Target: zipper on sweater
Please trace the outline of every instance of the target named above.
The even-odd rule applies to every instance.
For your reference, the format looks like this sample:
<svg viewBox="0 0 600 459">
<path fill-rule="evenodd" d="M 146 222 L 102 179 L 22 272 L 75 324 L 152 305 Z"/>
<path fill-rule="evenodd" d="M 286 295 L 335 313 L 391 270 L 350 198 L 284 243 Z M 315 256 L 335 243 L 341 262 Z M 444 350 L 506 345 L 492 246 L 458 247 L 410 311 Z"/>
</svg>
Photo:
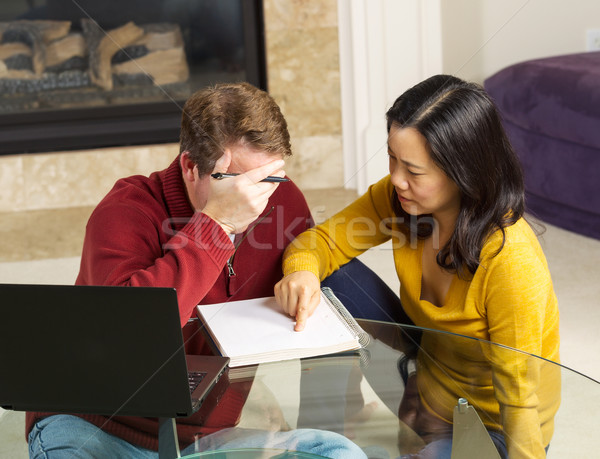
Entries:
<svg viewBox="0 0 600 459">
<path fill-rule="evenodd" d="M 227 264 L 227 271 L 228 275 L 227 280 L 227 287 L 228 295 L 233 295 L 230 291 L 229 284 L 230 279 L 236 276 L 233 266 L 233 262 L 238 248 L 241 244 L 256 227 L 260 223 L 273 212 L 274 208 L 275 207 L 271 207 L 269 211 L 248 230 L 244 236 L 235 246 L 235 250 L 233 255 L 228 259 Z"/>
<path fill-rule="evenodd" d="M 237 276 L 233 268 L 233 254 L 232 257 L 229 258 L 227 262 L 228 273 L 229 277 Z"/>
</svg>

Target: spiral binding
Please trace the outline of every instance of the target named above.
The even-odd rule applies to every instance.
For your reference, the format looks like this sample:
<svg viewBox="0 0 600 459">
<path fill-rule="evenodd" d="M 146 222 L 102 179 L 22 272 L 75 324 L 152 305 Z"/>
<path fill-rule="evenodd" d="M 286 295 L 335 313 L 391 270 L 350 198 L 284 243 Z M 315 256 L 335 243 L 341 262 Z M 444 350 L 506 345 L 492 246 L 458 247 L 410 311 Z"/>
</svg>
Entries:
<svg viewBox="0 0 600 459">
<path fill-rule="evenodd" d="M 366 347 L 370 342 L 370 335 L 364 331 L 329 287 L 322 287 L 321 289 L 326 300 L 332 311 L 338 316 L 349 331 L 358 337 L 359 344 L 363 347 Z"/>
</svg>

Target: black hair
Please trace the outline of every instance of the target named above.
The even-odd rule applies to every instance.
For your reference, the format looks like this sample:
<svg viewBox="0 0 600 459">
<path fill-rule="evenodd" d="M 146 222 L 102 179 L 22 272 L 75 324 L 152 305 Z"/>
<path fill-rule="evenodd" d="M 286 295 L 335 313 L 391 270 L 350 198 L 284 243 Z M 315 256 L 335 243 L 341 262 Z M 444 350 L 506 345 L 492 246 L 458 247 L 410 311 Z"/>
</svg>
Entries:
<svg viewBox="0 0 600 459">
<path fill-rule="evenodd" d="M 502 232 L 502 242 L 496 254 L 502 249 L 505 239 L 504 228 L 514 224 L 524 214 L 524 186 L 521 166 L 503 128 L 500 116 L 492 100 L 481 86 L 449 75 L 435 75 L 414 86 L 398 97 L 386 114 L 388 134 L 392 125 L 399 128 L 412 127 L 425 137 L 432 160 L 459 187 L 460 209 L 453 234 L 437 256 L 437 263 L 443 268 L 464 278 L 474 274 L 479 265 L 481 250 L 487 238 L 498 229 Z M 433 232 L 431 215 L 421 215 L 413 219 L 401 208 L 395 189 L 391 197 L 395 212 L 408 230 L 419 238 L 428 238 Z"/>
</svg>

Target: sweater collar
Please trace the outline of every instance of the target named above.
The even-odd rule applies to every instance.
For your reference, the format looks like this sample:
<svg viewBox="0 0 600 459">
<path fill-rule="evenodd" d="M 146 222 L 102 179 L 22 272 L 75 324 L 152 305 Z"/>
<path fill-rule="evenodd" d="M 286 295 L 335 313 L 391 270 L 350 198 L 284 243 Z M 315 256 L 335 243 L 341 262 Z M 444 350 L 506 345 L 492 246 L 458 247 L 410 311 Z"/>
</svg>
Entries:
<svg viewBox="0 0 600 459">
<path fill-rule="evenodd" d="M 170 217 L 177 219 L 188 219 L 193 215 L 194 211 L 189 202 L 183 179 L 178 155 L 168 168 L 162 171 L 163 191 L 165 200 Z"/>
</svg>

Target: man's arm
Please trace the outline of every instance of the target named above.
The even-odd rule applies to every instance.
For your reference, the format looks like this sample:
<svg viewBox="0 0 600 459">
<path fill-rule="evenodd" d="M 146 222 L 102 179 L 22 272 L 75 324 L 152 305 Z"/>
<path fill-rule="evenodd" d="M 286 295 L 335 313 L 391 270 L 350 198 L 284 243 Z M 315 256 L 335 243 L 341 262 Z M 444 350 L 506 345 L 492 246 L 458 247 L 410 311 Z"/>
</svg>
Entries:
<svg viewBox="0 0 600 459">
<path fill-rule="evenodd" d="M 152 217 L 131 205 L 122 202 L 99 207 L 91 216 L 87 226 L 78 284 L 167 287 L 172 287 L 177 290 L 182 326 L 193 313 L 195 306 L 213 286 L 230 256 L 234 253 L 234 248 L 229 238 L 213 220 L 198 212 L 178 231 L 165 231 L 168 222 L 159 221 L 157 216 Z"/>
<path fill-rule="evenodd" d="M 134 185 L 117 190 L 100 204 L 88 223 L 78 284 L 172 287 L 177 290 L 182 326 L 192 315 L 195 307 L 213 287 L 227 261 L 234 254 L 234 247 L 228 234 L 242 230 L 263 211 L 269 198 L 278 185 L 271 183 L 256 183 L 269 174 L 281 172 L 282 161 L 274 161 L 234 178 L 220 181 L 206 177 L 202 178 L 207 186 L 188 186 L 189 198 L 192 203 L 203 203 L 186 223 L 173 221 L 163 203 L 156 197 L 139 186 Z M 217 163 L 215 170 L 227 170 L 231 155 L 224 155 Z M 201 179 L 192 167 L 183 172 L 192 175 L 198 184 Z M 171 227 L 179 224 L 177 232 Z"/>
</svg>

